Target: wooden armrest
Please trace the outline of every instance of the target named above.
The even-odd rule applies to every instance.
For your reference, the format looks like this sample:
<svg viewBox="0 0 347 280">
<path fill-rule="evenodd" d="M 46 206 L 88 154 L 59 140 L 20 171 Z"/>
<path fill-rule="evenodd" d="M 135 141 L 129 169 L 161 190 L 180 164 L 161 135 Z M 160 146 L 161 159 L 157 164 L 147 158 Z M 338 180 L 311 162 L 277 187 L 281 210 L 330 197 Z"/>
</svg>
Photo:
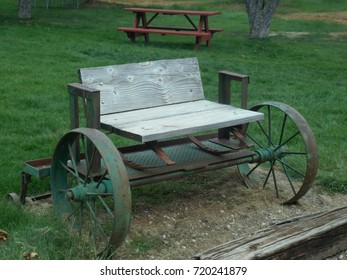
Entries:
<svg viewBox="0 0 347 280">
<path fill-rule="evenodd" d="M 231 82 L 232 80 L 241 82 L 242 84 L 241 91 L 241 108 L 243 109 L 247 109 L 248 88 L 248 84 L 250 80 L 248 75 L 245 75 L 228 71 L 220 71 L 219 74 L 219 103 L 226 104 L 230 104 L 231 102 Z"/>
<path fill-rule="evenodd" d="M 70 95 L 78 96 L 86 99 L 91 100 L 100 96 L 100 91 L 89 87 L 79 83 L 71 83 L 69 84 L 68 85 L 68 91 Z"/>
<path fill-rule="evenodd" d="M 219 72 L 219 75 L 225 76 L 232 80 L 238 81 L 242 81 L 246 79 L 248 80 L 248 84 L 249 82 L 249 76 L 247 75 L 242 74 L 228 71 L 227 71 L 224 70 Z"/>
<path fill-rule="evenodd" d="M 78 83 L 72 83 L 68 85 L 68 91 L 70 95 L 70 125 L 72 129 L 79 127 L 79 114 L 78 101 L 78 97 L 83 98 L 82 105 L 83 103 L 87 127 L 92 128 L 100 129 L 100 91 L 95 89 L 90 88 L 82 84 Z"/>
<path fill-rule="evenodd" d="M 218 99 L 219 103 L 226 104 L 231 104 L 231 81 L 237 81 L 241 82 L 241 109 L 247 109 L 248 90 L 249 76 L 237 73 L 226 71 L 219 71 L 219 86 Z M 229 133 L 228 129 L 219 129 L 218 135 L 219 139 L 229 139 Z M 243 124 L 241 132 L 244 135 L 246 132 L 246 126 Z"/>
</svg>

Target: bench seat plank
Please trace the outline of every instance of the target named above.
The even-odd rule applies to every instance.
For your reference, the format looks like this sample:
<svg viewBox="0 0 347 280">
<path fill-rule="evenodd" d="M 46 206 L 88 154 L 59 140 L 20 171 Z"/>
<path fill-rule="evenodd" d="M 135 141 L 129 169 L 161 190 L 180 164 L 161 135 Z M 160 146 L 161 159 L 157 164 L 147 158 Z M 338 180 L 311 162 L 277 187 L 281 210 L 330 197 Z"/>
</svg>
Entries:
<svg viewBox="0 0 347 280">
<path fill-rule="evenodd" d="M 164 29 L 152 27 L 150 28 L 145 28 L 125 27 L 121 27 L 116 30 L 125 32 L 138 33 L 149 34 L 149 33 L 165 35 L 179 35 L 188 36 L 203 37 L 210 38 L 212 33 L 208 32 L 203 32 L 187 30 L 180 30 Z"/>
<path fill-rule="evenodd" d="M 160 140 L 209 130 L 238 125 L 263 119 L 263 114 L 226 105 L 204 100 L 157 107 L 101 116 L 101 124 L 103 128 L 123 136 L 142 142 L 146 142 L 156 140 Z"/>
<path fill-rule="evenodd" d="M 198 30 L 192 27 L 188 27 L 172 26 L 148 26 L 145 28 L 150 29 L 154 29 L 167 30 L 184 31 L 198 31 Z M 212 34 L 213 34 L 217 32 L 221 32 L 224 30 L 220 28 L 209 28 L 208 31 L 209 32 Z M 118 29 L 130 28 L 132 27 L 121 27 Z M 207 32 L 206 31 L 203 27 L 202 30 L 203 32 Z M 143 28 L 145 27 L 141 27 L 139 28 Z M 133 26 L 132 28 L 134 28 Z"/>
</svg>

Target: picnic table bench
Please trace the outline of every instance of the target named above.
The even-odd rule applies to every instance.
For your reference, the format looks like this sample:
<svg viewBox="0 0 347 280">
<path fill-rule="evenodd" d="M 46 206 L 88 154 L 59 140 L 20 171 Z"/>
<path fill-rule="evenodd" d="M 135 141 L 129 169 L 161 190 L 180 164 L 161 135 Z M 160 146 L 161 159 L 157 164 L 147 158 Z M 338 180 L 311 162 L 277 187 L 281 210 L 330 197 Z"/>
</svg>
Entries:
<svg viewBox="0 0 347 280">
<path fill-rule="evenodd" d="M 195 43 L 194 50 L 198 50 L 201 42 L 206 42 L 207 46 L 210 46 L 211 39 L 214 33 L 223 31 L 222 29 L 210 28 L 208 20 L 209 17 L 220 14 L 220 12 L 212 11 L 202 11 L 180 10 L 154 9 L 141 8 L 125 8 L 124 10 L 128 12 L 132 12 L 136 14 L 133 27 L 121 27 L 117 28 L 118 31 L 122 31 L 126 33 L 131 42 L 135 42 L 137 36 L 144 36 L 145 42 L 149 42 L 149 34 L 173 35 L 192 36 L 196 38 Z M 159 15 L 173 15 L 184 16 L 189 23 L 189 27 L 150 25 Z M 197 25 L 191 18 L 191 16 L 196 16 L 200 18 Z M 152 14 L 151 18 L 147 21 L 147 14 Z"/>
<path fill-rule="evenodd" d="M 71 129 L 60 139 L 51 158 L 26 161 L 23 170 L 21 201 L 25 196 L 31 175 L 41 178 L 50 176 L 51 190 L 54 207 L 59 216 L 66 218 L 74 228 L 79 228 L 87 242 L 93 243 L 95 248 L 102 248 L 102 257 L 109 256 L 110 251 L 123 242 L 129 229 L 131 213 L 131 187 L 138 186 L 237 165 L 241 177 L 248 187 L 259 182 L 275 188 L 277 197 L 284 199 L 284 203 L 293 203 L 305 194 L 312 185 L 317 171 L 317 151 L 314 136 L 307 123 L 299 113 L 289 106 L 275 102 L 264 102 L 247 110 L 247 91 L 249 76 L 227 71 L 219 71 L 218 102 L 209 101 L 205 97 L 197 58 L 182 58 L 78 69 L 80 83 L 68 84 L 70 103 Z M 241 106 L 235 107 L 230 103 L 236 103 L 231 92 L 232 81 L 241 82 Z M 117 141 L 124 140 L 124 136 L 130 144 L 121 146 Z M 79 125 L 85 115 L 86 125 Z M 276 178 L 287 177 L 279 184 Z"/>
</svg>

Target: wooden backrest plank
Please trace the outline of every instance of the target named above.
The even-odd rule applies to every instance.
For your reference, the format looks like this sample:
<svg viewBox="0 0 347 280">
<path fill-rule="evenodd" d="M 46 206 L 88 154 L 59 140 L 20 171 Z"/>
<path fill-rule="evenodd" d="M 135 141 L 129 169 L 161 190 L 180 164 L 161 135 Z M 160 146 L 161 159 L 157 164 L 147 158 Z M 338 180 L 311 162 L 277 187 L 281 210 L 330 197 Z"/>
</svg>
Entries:
<svg viewBox="0 0 347 280">
<path fill-rule="evenodd" d="M 195 101 L 204 99 L 204 95 L 197 58 L 185 58 L 183 59 L 176 59 L 152 61 L 147 62 L 117 65 L 89 68 L 83 68 L 79 70 L 80 82 L 88 87 L 100 90 L 100 107 L 101 115 L 154 107 L 191 101 Z"/>
</svg>

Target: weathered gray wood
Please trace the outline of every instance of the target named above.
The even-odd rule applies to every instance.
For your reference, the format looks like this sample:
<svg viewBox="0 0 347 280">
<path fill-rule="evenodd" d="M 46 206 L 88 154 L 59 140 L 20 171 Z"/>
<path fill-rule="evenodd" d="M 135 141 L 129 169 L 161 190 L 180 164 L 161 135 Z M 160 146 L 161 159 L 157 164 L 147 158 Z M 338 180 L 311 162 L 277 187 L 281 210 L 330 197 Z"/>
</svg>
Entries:
<svg viewBox="0 0 347 280">
<path fill-rule="evenodd" d="M 234 73 L 229 71 L 220 71 L 218 78 L 218 102 L 222 104 L 236 104 L 232 99 L 231 86 L 231 81 L 236 81 L 241 82 L 241 105 L 240 103 L 242 109 L 247 109 L 248 107 L 247 103 L 248 97 L 248 85 L 250 80 L 248 75 L 243 75 L 238 73 Z M 218 138 L 223 139 L 228 139 L 230 133 L 228 129 L 223 128 L 218 130 Z M 245 135 L 247 127 L 244 123 L 241 130 L 243 135 Z"/>
<path fill-rule="evenodd" d="M 99 115 L 87 116 L 100 123 L 103 128 L 118 134 L 141 142 L 145 142 L 180 136 L 215 129 L 219 129 L 260 120 L 263 118 L 263 114 L 233 107 L 228 104 L 222 104 L 204 100 L 204 95 L 197 58 L 186 58 L 182 59 L 171 59 L 128 64 L 89 68 L 83 68 L 79 70 L 81 86 L 70 85 L 69 93 L 87 99 L 96 99 L 96 93 L 100 106 Z M 248 76 L 224 72 L 224 75 L 228 77 L 229 85 L 231 79 L 245 79 L 248 83 Z M 230 95 L 230 91 L 226 91 L 225 95 Z"/>
<path fill-rule="evenodd" d="M 100 90 L 100 109 L 101 115 L 134 110 L 198 100 L 204 99 L 204 95 L 201 80 L 198 62 L 196 58 L 185 58 L 185 59 L 150 61 L 148 62 L 90 68 L 84 68 L 80 69 L 80 79 L 83 84 L 94 89 Z"/>
<path fill-rule="evenodd" d="M 195 256 L 196 259 L 234 259 L 250 260 L 269 259 L 323 259 L 336 254 L 339 252 L 347 249 L 347 207 L 343 207 L 319 213 L 298 217 L 296 217 L 250 235 L 217 246 Z"/>
<path fill-rule="evenodd" d="M 31 0 L 19 0 L 18 3 L 18 19 L 23 20 L 31 19 Z"/>
<path fill-rule="evenodd" d="M 101 123 L 109 129 L 114 127 L 114 132 L 134 139 L 143 142 L 157 140 L 200 132 L 213 129 L 232 126 L 262 119 L 264 114 L 256 112 L 241 109 L 230 106 L 204 100 L 189 102 L 182 104 L 176 104 L 152 108 L 114 114 L 110 115 L 101 116 Z"/>
</svg>

